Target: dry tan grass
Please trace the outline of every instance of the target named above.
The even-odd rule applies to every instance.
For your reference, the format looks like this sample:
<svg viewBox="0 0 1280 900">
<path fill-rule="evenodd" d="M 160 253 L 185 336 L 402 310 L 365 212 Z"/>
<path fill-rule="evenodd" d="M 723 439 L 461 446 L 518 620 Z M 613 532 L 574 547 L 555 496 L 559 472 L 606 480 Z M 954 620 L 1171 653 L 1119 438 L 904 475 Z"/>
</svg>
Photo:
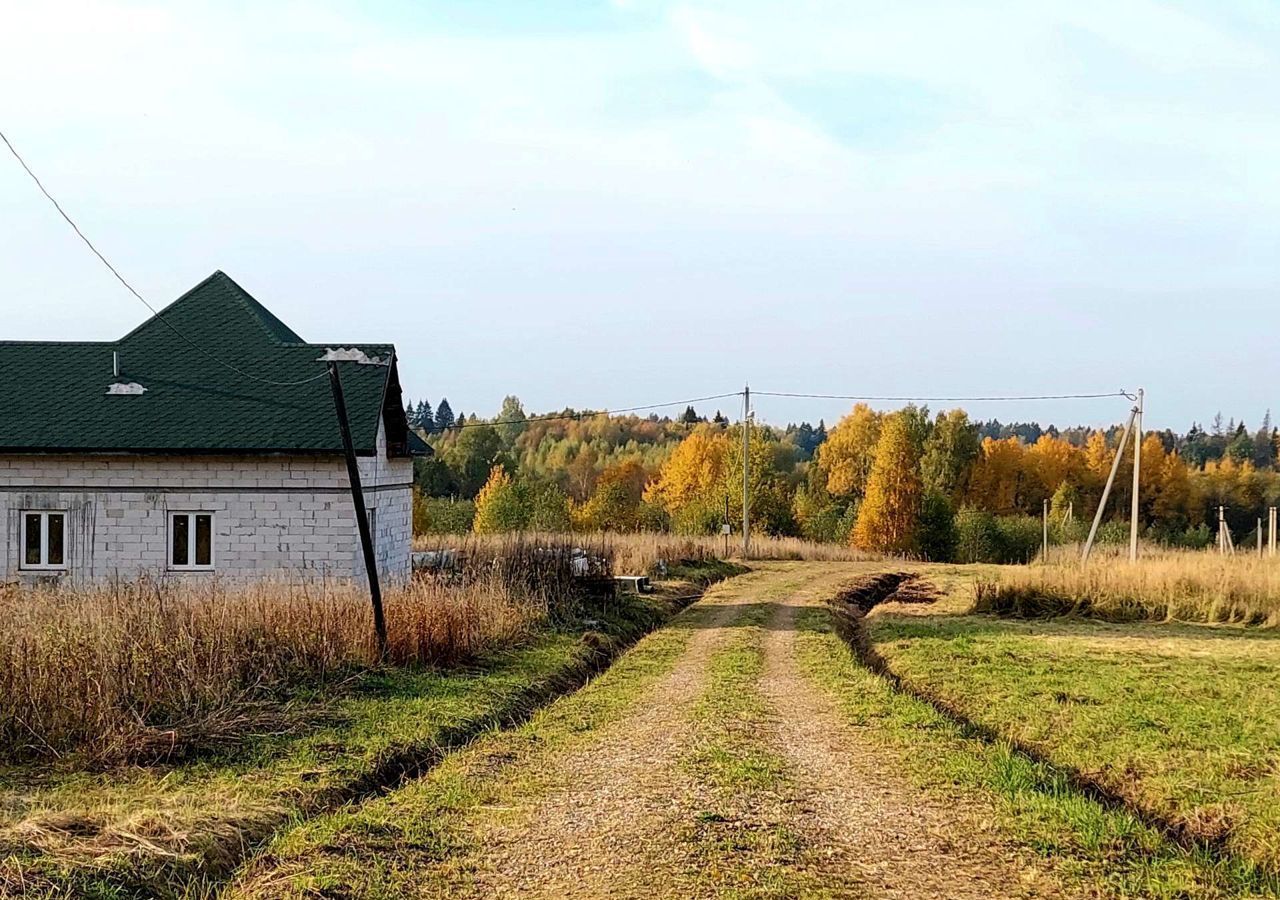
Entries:
<svg viewBox="0 0 1280 900">
<path fill-rule="evenodd" d="M 661 533 L 644 532 L 639 533 L 595 533 L 583 534 L 533 533 L 522 535 L 518 539 L 529 543 L 550 542 L 558 545 L 569 544 L 583 548 L 590 554 L 599 553 L 612 559 L 614 571 L 626 574 L 653 573 L 663 564 L 670 566 L 685 561 L 700 561 L 720 558 L 741 559 L 741 536 L 730 536 L 727 558 L 723 536 L 684 536 Z M 750 558 L 754 560 L 801 560 L 830 562 L 875 560 L 881 558 L 840 544 L 818 543 L 798 538 L 760 536 L 752 538 Z M 428 535 L 415 538 L 415 550 L 432 550 L 441 548 L 496 547 L 514 539 L 509 535 L 488 536 L 470 534 L 456 536 Z"/>
<path fill-rule="evenodd" d="M 977 582 L 975 610 L 1018 616 L 1083 615 L 1115 621 L 1156 620 L 1234 623 L 1280 627 L 1280 560 L 1261 559 L 1255 556 L 1222 557 L 1210 552 L 1166 552 L 1149 554 L 1134 564 L 1119 558 L 1094 559 L 1084 568 L 1076 561 L 1009 569 Z"/>
<path fill-rule="evenodd" d="M 473 560 L 447 580 L 420 579 L 387 592 L 384 603 L 388 635 L 388 658 L 379 660 L 373 637 L 368 593 L 356 584 L 270 581 L 248 584 L 140 581 L 79 589 L 9 589 L 0 595 L 0 623 L 6 639 L 0 643 L 0 761 L 73 755 L 104 761 L 166 758 L 259 732 L 291 727 L 291 701 L 300 685 L 331 684 L 379 665 L 451 665 L 521 636 L 573 601 L 568 549 L 561 545 L 537 550 L 514 542 Z"/>
</svg>

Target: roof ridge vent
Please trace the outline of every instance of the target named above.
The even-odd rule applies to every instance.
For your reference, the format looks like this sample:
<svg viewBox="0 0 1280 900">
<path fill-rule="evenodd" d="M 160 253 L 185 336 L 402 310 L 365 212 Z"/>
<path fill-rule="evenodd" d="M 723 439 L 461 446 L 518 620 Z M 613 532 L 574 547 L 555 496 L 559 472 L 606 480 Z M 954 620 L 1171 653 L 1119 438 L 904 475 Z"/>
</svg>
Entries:
<svg viewBox="0 0 1280 900">
<path fill-rule="evenodd" d="M 139 396 L 146 392 L 148 389 L 139 383 L 133 382 L 116 382 L 107 386 L 106 395 L 130 396 Z"/>
<path fill-rule="evenodd" d="M 325 353 L 316 361 L 333 362 L 355 362 L 362 365 L 375 365 L 384 366 L 390 364 L 381 357 L 370 357 L 361 349 L 356 347 L 346 348 L 339 347 L 337 348 L 326 348 Z"/>
</svg>

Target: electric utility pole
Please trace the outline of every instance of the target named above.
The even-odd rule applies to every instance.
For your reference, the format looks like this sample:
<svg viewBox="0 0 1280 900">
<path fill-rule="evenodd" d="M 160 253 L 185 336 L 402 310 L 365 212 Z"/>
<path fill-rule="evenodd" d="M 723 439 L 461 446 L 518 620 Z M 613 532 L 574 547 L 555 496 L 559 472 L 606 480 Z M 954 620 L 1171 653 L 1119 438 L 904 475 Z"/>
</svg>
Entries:
<svg viewBox="0 0 1280 900">
<path fill-rule="evenodd" d="M 750 527 L 749 523 L 750 505 L 749 472 L 750 468 L 749 453 L 750 427 L 750 395 L 749 386 L 744 385 L 743 400 L 743 524 L 742 532 L 743 542 L 743 559 L 749 559 L 750 541 Z"/>
<path fill-rule="evenodd" d="M 1102 494 L 1083 551 L 1081 561 L 1082 565 L 1087 564 L 1106 505 L 1118 470 L 1138 413 L 1138 408 L 1135 404 L 1127 421 Z"/>
<path fill-rule="evenodd" d="M 1048 564 L 1049 536 L 1049 518 L 1050 500 L 1044 499 L 1042 505 L 1042 564 Z"/>
<path fill-rule="evenodd" d="M 1218 509 L 1218 545 L 1220 554 L 1225 555 L 1235 555 L 1234 543 L 1229 528 L 1225 519 L 1225 506 L 1219 504 Z"/>
<path fill-rule="evenodd" d="M 346 461 L 357 527 L 362 549 L 373 614 L 375 636 L 379 659 L 385 659 L 387 652 L 387 636 L 376 559 L 352 437 L 337 362 L 330 361 L 328 367 L 332 394 Z"/>
<path fill-rule="evenodd" d="M 1143 433 L 1144 389 L 1138 388 L 1137 395 L 1134 434 L 1134 456 L 1131 509 L 1130 538 L 1130 562 L 1136 562 L 1138 557 L 1139 495 L 1141 456 L 1141 448 Z"/>
</svg>

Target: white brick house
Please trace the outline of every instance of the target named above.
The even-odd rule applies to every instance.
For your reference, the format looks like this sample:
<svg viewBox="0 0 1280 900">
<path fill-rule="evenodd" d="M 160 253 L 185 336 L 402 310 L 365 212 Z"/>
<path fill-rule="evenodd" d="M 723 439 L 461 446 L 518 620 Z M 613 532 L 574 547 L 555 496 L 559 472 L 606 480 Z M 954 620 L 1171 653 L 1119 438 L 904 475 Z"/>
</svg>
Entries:
<svg viewBox="0 0 1280 900">
<path fill-rule="evenodd" d="M 393 346 L 305 343 L 220 271 L 117 343 L 0 342 L 0 496 L 0 581 L 62 579 L 85 581 L 139 576 L 252 578 L 265 576 L 363 578 L 365 570 L 341 439 L 327 377 L 283 388 L 250 380 L 225 366 L 283 383 L 325 374 L 326 359 L 341 358 L 340 371 L 381 578 L 403 581 L 410 573 L 412 456 L 429 451 L 405 422 Z M 194 350 L 183 336 L 210 350 L 218 360 Z"/>
</svg>

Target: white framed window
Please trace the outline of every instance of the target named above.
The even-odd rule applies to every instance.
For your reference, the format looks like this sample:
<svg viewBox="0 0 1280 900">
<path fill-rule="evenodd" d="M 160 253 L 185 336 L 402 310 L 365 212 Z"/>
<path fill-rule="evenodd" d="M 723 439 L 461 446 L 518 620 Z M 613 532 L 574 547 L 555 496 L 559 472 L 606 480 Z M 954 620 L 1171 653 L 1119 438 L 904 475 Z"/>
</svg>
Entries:
<svg viewBox="0 0 1280 900">
<path fill-rule="evenodd" d="M 168 568 L 175 570 L 211 570 L 214 564 L 213 545 L 213 513 L 198 512 L 170 512 L 168 551 Z"/>
<path fill-rule="evenodd" d="M 66 557 L 67 535 L 67 511 L 47 510 L 22 511 L 21 560 L 20 568 L 32 570 L 65 570 L 67 566 Z"/>
</svg>

